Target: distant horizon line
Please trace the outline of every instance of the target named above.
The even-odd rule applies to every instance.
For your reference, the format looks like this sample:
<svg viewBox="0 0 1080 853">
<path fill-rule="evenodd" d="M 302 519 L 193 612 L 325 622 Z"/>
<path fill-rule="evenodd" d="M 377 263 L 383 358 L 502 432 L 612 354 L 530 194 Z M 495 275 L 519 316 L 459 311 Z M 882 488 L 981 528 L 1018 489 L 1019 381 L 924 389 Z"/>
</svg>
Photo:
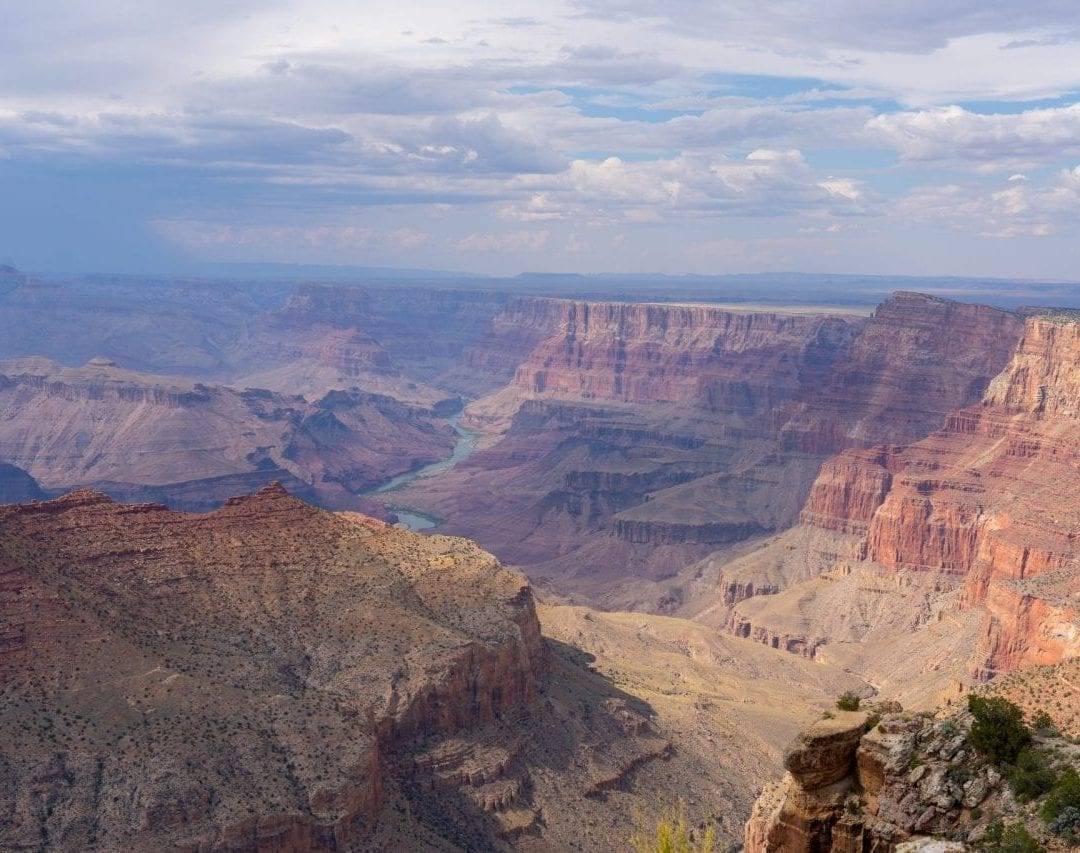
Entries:
<svg viewBox="0 0 1080 853">
<path fill-rule="evenodd" d="M 9 262 L 0 264 L 20 274 L 41 277 L 97 277 L 102 276 L 126 278 L 144 276 L 167 278 L 185 278 L 228 279 L 238 273 L 264 276 L 285 281 L 318 275 L 339 278 L 359 276 L 397 280 L 439 280 L 466 279 L 488 281 L 543 280 L 565 280 L 569 279 L 623 281 L 655 280 L 704 282 L 773 279 L 818 281 L 825 280 L 913 281 L 1012 283 L 1035 285 L 1080 285 L 1080 279 L 1030 278 L 1004 276 L 862 272 L 808 272 L 795 270 L 751 271 L 719 273 L 678 273 L 647 271 L 626 273 L 614 272 L 547 272 L 526 270 L 511 274 L 503 274 L 420 268 L 342 264 L 318 264 L 250 261 L 193 264 L 189 266 L 152 268 L 140 270 L 90 269 L 31 269 Z"/>
</svg>

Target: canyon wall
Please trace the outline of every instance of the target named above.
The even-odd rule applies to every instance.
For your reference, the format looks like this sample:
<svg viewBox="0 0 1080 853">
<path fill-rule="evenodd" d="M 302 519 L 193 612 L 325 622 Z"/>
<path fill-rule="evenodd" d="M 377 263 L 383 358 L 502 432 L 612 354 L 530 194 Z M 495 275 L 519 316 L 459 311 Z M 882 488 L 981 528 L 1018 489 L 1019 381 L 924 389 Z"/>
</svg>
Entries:
<svg viewBox="0 0 1080 853">
<path fill-rule="evenodd" d="M 978 401 L 992 378 L 1004 368 L 1022 332 L 1023 322 L 1015 314 L 989 306 L 956 302 L 917 293 L 899 292 L 880 305 L 842 360 L 820 385 L 811 389 L 798 404 L 782 412 L 781 441 L 786 445 L 833 454 L 848 448 L 912 442 L 940 428 L 952 411 Z"/>
<path fill-rule="evenodd" d="M 846 451 L 825 464 L 810 493 L 802 517 L 803 525 L 857 538 L 858 545 L 845 564 L 889 587 L 892 577 L 913 587 L 950 595 L 952 611 L 978 613 L 981 623 L 972 648 L 965 649 L 968 676 L 979 681 L 1022 666 L 1049 663 L 1080 654 L 1080 514 L 1073 496 L 1080 484 L 1080 324 L 1068 314 L 1030 317 L 1007 365 L 988 385 L 982 401 L 947 415 L 943 428 L 912 444 Z M 781 599 L 755 607 L 758 630 L 780 621 Z M 909 606 L 929 619 L 935 609 L 913 600 Z M 786 598 L 806 596 L 795 586 Z"/>
<path fill-rule="evenodd" d="M 640 404 L 685 403 L 711 412 L 748 415 L 774 408 L 804 387 L 821 381 L 836 358 L 853 339 L 857 323 L 841 317 L 732 311 L 714 306 L 552 301 L 545 306 L 557 312 L 557 333 L 537 344 L 515 371 L 513 385 L 526 393 Z"/>
<path fill-rule="evenodd" d="M 402 493 L 401 500 L 446 520 L 448 530 L 471 536 L 566 593 L 583 595 L 611 606 L 657 606 L 657 601 L 597 599 L 619 573 L 679 586 L 677 572 L 717 550 L 784 529 L 797 522 L 822 463 L 840 449 L 916 440 L 941 427 L 948 412 L 978 401 L 992 377 L 1004 366 L 1022 330 L 1022 321 L 1006 311 L 900 292 L 867 319 L 850 315 L 741 311 L 706 305 L 601 303 L 531 298 L 513 299 L 493 324 L 505 332 L 481 340 L 485 362 L 505 341 L 504 363 L 519 362 L 509 385 L 469 405 L 464 422 L 498 436 L 456 470 Z M 871 510 L 884 483 L 864 483 L 863 512 Z M 852 488 L 835 462 L 832 475 L 841 494 Z"/>
</svg>

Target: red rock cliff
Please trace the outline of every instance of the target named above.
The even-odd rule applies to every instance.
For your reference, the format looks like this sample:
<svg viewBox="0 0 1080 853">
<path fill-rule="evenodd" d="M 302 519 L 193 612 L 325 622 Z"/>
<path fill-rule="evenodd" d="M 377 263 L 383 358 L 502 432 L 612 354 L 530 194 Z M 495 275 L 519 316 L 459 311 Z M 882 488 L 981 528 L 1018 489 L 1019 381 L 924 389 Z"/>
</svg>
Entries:
<svg viewBox="0 0 1080 853">
<path fill-rule="evenodd" d="M 958 408 L 978 402 L 991 379 L 1004 368 L 1022 332 L 1023 322 L 1011 313 L 993 307 L 949 301 L 917 293 L 899 292 L 880 305 L 853 345 L 822 386 L 811 388 L 800 403 L 788 411 L 782 431 L 784 444 L 813 452 L 835 453 L 850 447 L 867 447 L 884 443 L 906 443 L 920 438 L 941 427 L 947 415 Z"/>
<path fill-rule="evenodd" d="M 1027 664 L 1052 662 L 1080 652 L 1080 606 L 1080 507 L 1074 498 L 1080 488 L 1080 324 L 1055 317 L 1035 317 L 1027 320 L 1022 337 L 1006 367 L 991 381 L 982 402 L 949 415 L 943 429 L 907 447 L 845 453 L 826 464 L 812 490 L 802 517 L 809 525 L 864 534 L 864 558 L 898 572 L 934 572 L 956 576 L 964 585 L 963 606 L 986 608 L 982 637 L 970 669 L 979 678 Z"/>
<path fill-rule="evenodd" d="M 823 372 L 853 338 L 859 323 L 836 317 L 732 311 L 717 306 L 551 301 L 536 313 L 547 323 L 557 318 L 557 332 L 539 343 L 515 372 L 514 385 L 527 392 L 635 403 L 689 403 L 715 411 L 745 413 L 769 408 L 793 394 L 815 372 Z"/>
</svg>

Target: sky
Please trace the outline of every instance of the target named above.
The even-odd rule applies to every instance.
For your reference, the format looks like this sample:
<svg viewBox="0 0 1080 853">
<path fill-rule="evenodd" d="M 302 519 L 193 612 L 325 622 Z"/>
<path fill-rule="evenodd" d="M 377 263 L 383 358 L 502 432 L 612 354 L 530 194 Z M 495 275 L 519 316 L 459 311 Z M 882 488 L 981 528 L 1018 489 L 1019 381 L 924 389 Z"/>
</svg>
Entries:
<svg viewBox="0 0 1080 853">
<path fill-rule="evenodd" d="M 502 275 L 524 272 L 715 274 L 778 271 L 1080 279 L 1080 8 L 1074 0 L 799 0 L 555 0 L 347 2 L 343 0 L 0 0 L 0 261 L 36 271 L 169 271 L 200 263 L 259 262 L 417 267 Z"/>
</svg>

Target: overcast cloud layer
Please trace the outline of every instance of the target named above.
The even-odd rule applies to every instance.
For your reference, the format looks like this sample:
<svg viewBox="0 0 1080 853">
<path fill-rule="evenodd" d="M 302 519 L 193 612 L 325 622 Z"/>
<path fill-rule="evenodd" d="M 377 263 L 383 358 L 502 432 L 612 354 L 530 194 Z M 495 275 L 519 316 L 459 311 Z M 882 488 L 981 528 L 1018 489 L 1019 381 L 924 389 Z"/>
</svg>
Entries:
<svg viewBox="0 0 1080 853">
<path fill-rule="evenodd" d="M 776 270 L 1080 278 L 1080 11 L 1073 0 L 910 0 L 904 3 L 788 0 L 595 0 L 372 4 L 330 0 L 108 0 L 48 0 L 40 4 L 0 0 L 0 260 L 39 270 L 141 270 L 178 268 L 191 261 L 268 261 L 422 267 L 505 273 L 536 271 L 712 273 Z"/>
</svg>

